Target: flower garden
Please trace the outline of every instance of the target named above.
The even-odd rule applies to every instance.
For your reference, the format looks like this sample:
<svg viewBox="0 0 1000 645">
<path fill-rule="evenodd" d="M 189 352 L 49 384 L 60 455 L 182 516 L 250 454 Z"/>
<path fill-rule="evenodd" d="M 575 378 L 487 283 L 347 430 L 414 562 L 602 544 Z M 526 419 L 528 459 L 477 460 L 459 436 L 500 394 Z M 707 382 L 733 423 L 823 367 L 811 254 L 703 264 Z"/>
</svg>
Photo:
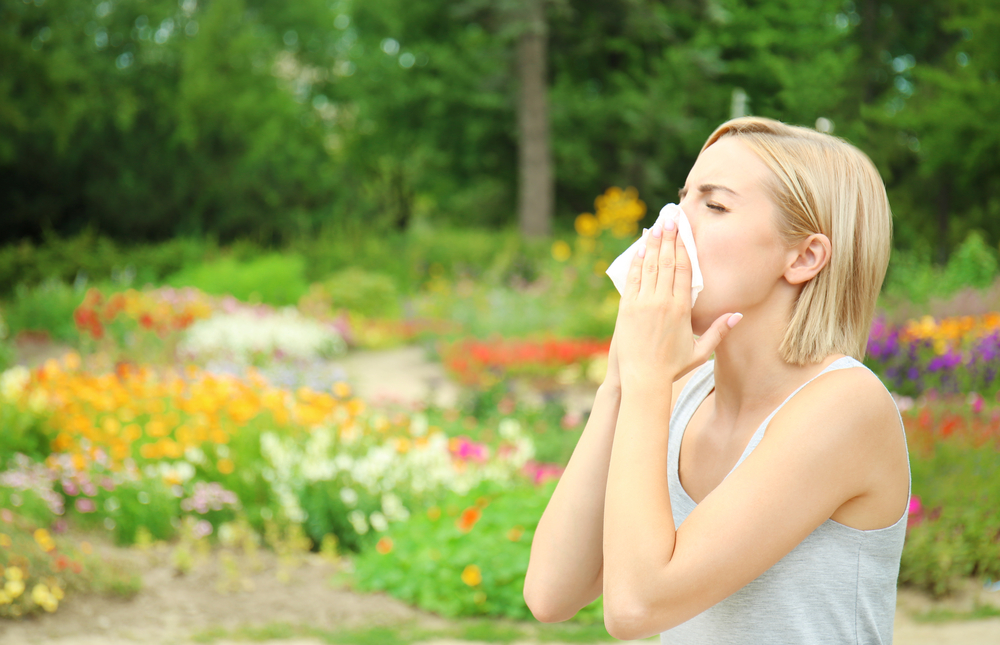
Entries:
<svg viewBox="0 0 1000 645">
<path fill-rule="evenodd" d="M 596 213 L 579 216 L 575 233 L 537 255 L 532 281 L 512 270 L 452 275 L 427 262 L 424 283 L 410 295 L 397 294 L 372 272 L 353 274 L 376 295 L 353 302 L 370 303 L 383 293 L 388 304 L 379 310 L 345 306 L 336 281 L 315 281 L 292 306 L 255 302 L 193 286 L 149 285 L 140 289 L 109 284 L 69 292 L 63 312 L 76 330 L 66 352 L 30 367 L 9 361 L 0 380 L 0 616 L 6 618 L 56 611 L 76 593 L 99 587 L 101 563 L 87 540 L 74 539 L 78 529 L 125 546 L 185 540 L 208 544 L 231 542 L 237 534 L 266 546 L 280 533 L 314 550 L 352 559 L 355 589 L 382 592 L 446 617 L 477 616 L 531 620 L 521 593 L 534 529 L 585 424 L 585 417 L 567 412 L 558 392 L 569 385 L 599 385 L 604 375 L 617 302 L 604 272 L 608 259 L 628 245 L 646 208 L 633 192 L 614 189 L 598 198 Z M 1000 580 L 1000 383 L 1000 314 L 926 316 L 892 324 L 883 312 L 872 327 L 866 362 L 893 392 L 904 418 L 911 455 L 914 494 L 899 581 L 942 597 L 969 578 Z M 357 395 L 337 360 L 351 350 L 423 343 L 463 389 L 463 403 L 451 409 L 426 404 L 374 406 Z M 603 623 L 600 598 L 573 619 L 582 623 Z M 546 393 L 539 405 L 519 399 L 516 381 Z M 9 320 L 27 316 L 12 299 L 0 311 Z"/>
</svg>

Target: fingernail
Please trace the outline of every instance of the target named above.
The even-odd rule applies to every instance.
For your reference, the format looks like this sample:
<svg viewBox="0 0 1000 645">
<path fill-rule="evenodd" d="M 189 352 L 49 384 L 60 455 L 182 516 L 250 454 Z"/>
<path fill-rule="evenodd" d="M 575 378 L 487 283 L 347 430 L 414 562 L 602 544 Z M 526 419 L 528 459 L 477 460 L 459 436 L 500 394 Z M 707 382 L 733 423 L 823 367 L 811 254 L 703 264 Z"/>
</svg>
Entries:
<svg viewBox="0 0 1000 645">
<path fill-rule="evenodd" d="M 662 228 L 659 222 L 654 224 L 654 225 L 651 231 L 652 236 L 657 238 L 661 237 L 662 233 Z"/>
<path fill-rule="evenodd" d="M 675 226 L 675 223 L 673 219 L 668 218 L 665 223 L 666 229 L 670 231 L 674 230 Z"/>
<path fill-rule="evenodd" d="M 640 247 L 637 253 L 638 257 L 640 258 L 644 258 L 646 248 L 643 246 L 644 247 Z"/>
<path fill-rule="evenodd" d="M 727 321 L 728 328 L 733 328 L 742 318 L 744 314 L 738 313 L 733 313 Z"/>
</svg>

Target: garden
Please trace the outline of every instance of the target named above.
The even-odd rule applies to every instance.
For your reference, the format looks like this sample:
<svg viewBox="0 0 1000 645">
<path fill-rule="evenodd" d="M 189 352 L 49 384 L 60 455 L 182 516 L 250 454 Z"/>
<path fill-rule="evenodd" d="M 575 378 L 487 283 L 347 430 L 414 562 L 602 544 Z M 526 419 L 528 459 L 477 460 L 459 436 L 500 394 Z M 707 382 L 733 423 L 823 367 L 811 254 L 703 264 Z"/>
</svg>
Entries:
<svg viewBox="0 0 1000 645">
<path fill-rule="evenodd" d="M 204 557 L 221 559 L 215 582 L 221 593 L 240 593 L 243 578 L 234 558 L 271 554 L 278 579 L 290 580 L 290 562 L 311 555 L 346 565 L 337 578 L 356 593 L 379 593 L 444 618 L 532 622 L 522 591 L 533 531 L 586 422 L 586 414 L 568 409 L 564 393 L 571 387 L 595 389 L 604 376 L 618 298 L 604 270 L 638 233 L 645 206 L 634 189 L 611 188 L 575 221 L 574 232 L 542 246 L 468 230 L 399 239 L 391 258 L 378 244 L 350 243 L 371 253 L 321 276 L 308 273 L 308 243 L 279 253 L 240 247 L 201 248 L 202 257 L 170 273 L 137 283 L 138 261 L 170 252 L 168 245 L 90 255 L 93 269 L 66 282 L 57 274 L 81 248 L 92 252 L 100 241 L 82 237 L 0 251 L 0 266 L 32 265 L 45 256 L 53 274 L 17 284 L 2 301 L 4 368 L 0 377 L 0 577 L 0 616 L 5 620 L 58 612 L 76 597 L 93 592 L 135 596 L 143 587 L 141 570 L 97 556 L 99 548 L 157 551 L 174 576 L 188 575 Z M 899 580 L 900 586 L 942 599 L 973 582 L 984 589 L 975 617 L 999 611 L 987 599 L 1000 577 L 1000 479 L 1000 385 L 997 380 L 1000 322 L 996 252 L 971 235 L 944 267 L 923 266 L 904 256 L 894 256 L 864 360 L 892 391 L 904 419 L 911 454 L 913 495 Z M 454 407 L 416 401 L 375 404 L 358 395 L 339 361 L 353 352 L 419 346 L 461 392 Z M 577 638 L 606 639 L 600 598 L 571 620 Z"/>
</svg>

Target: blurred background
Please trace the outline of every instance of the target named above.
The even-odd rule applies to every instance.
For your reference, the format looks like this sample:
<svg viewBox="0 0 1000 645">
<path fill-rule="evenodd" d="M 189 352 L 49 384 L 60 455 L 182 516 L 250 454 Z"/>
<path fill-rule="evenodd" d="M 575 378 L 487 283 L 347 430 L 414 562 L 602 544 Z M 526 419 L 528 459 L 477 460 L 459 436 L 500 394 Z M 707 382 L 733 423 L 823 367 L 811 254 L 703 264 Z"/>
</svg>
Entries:
<svg viewBox="0 0 1000 645">
<path fill-rule="evenodd" d="M 349 633 L 345 617 L 299 601 L 283 615 L 218 603 L 238 596 L 272 608 L 304 581 L 303 562 L 320 563 L 312 594 L 349 593 L 360 615 L 418 616 L 434 634 L 489 639 L 497 634 L 607 641 L 600 598 L 565 625 L 538 625 L 521 597 L 533 529 L 583 429 L 604 372 L 619 298 L 604 270 L 676 195 L 708 134 L 729 117 L 757 114 L 844 137 L 869 155 L 886 183 L 894 216 L 893 253 L 864 360 L 891 390 L 908 429 L 914 480 L 897 618 L 897 642 L 995 642 L 1000 636 L 1000 513 L 996 509 L 1000 392 L 1000 7 L 991 0 L 420 0 L 0 0 L 0 547 L 0 621 L 38 614 L 37 623 L 8 623 L 12 640 L 96 630 L 167 629 L 180 602 L 195 632 L 229 636 L 280 620 L 335 634 Z M 414 642 L 423 636 L 396 625 L 392 642 Z M 171 583 L 152 600 L 149 579 Z"/>
</svg>

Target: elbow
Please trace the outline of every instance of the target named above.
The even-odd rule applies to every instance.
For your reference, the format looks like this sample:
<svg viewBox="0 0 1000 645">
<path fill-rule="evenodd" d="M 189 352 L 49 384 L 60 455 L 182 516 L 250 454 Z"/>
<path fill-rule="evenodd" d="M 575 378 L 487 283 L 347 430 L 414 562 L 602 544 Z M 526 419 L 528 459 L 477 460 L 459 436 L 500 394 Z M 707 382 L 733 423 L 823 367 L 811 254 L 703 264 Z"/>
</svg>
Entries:
<svg viewBox="0 0 1000 645">
<path fill-rule="evenodd" d="M 524 594 L 524 603 L 538 622 L 543 623 L 560 623 L 568 620 L 577 614 L 575 611 L 569 615 L 548 603 L 543 602 L 528 593 L 527 587 L 525 587 Z"/>
<path fill-rule="evenodd" d="M 642 637 L 637 635 L 642 632 L 646 614 L 636 602 L 623 602 L 613 596 L 609 599 L 609 595 L 605 592 L 604 611 L 604 624 L 609 635 L 618 640 L 636 640 Z"/>
</svg>

